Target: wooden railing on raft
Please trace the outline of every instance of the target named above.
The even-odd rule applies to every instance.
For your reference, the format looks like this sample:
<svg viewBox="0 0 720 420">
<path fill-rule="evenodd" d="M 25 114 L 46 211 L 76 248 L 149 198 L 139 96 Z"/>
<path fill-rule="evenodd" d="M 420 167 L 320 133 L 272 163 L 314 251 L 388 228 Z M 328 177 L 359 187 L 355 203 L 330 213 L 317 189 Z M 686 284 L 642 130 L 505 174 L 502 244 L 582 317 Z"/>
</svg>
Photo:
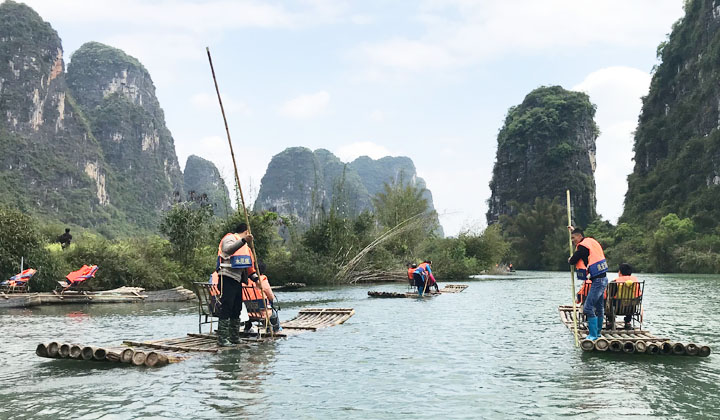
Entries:
<svg viewBox="0 0 720 420">
<path fill-rule="evenodd" d="M 640 353 L 656 355 L 681 355 L 707 357 L 711 354 L 710 346 L 691 343 L 685 344 L 656 336 L 646 330 L 639 329 L 623 330 L 602 330 L 600 338 L 594 341 L 586 339 L 588 332 L 587 325 L 583 322 L 578 322 L 578 333 L 581 341 L 579 346 L 585 351 L 593 351 L 627 353 Z M 560 321 L 571 331 L 573 330 L 572 306 L 559 306 Z"/>
<path fill-rule="evenodd" d="M 214 353 L 235 349 L 239 346 L 219 347 L 217 343 L 217 336 L 213 334 L 191 334 L 181 337 L 144 341 L 124 340 L 122 346 L 109 347 L 93 346 L 55 341 L 37 344 L 36 355 L 45 358 L 60 358 L 90 361 L 101 361 L 131 364 L 137 366 L 159 367 L 184 360 L 195 354 Z M 241 333 L 243 345 L 262 341 L 270 341 L 288 337 L 306 332 L 330 327 L 344 323 L 356 312 L 351 308 L 310 308 L 300 310 L 296 317 L 282 324 L 282 332 L 264 336 L 259 341 L 257 334 Z"/>
</svg>

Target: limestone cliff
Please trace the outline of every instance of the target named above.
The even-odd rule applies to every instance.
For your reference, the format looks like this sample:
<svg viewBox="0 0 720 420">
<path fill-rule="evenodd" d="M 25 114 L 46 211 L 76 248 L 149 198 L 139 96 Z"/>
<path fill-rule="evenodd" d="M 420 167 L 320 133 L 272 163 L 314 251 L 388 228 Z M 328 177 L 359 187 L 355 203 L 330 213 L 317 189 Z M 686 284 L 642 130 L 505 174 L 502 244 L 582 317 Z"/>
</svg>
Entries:
<svg viewBox="0 0 720 420">
<path fill-rule="evenodd" d="M 491 195 L 487 216 L 488 224 L 496 223 L 502 214 L 512 215 L 514 211 L 512 203 L 531 204 L 539 197 L 551 200 L 557 198 L 564 202 L 565 192 L 569 187 L 572 195 L 573 221 L 580 226 L 587 226 L 596 216 L 596 197 L 594 180 L 596 141 L 599 133 L 594 120 L 595 109 L 586 94 L 566 90 L 559 86 L 537 88 L 529 93 L 521 104 L 509 109 L 505 122 L 498 135 L 498 146 L 492 179 L 490 183 Z"/>
<path fill-rule="evenodd" d="M 0 4 L 0 201 L 27 211 L 52 216 L 70 222 L 85 224 L 100 224 L 108 219 L 107 207 L 111 202 L 107 190 L 107 170 L 102 151 L 81 111 L 67 90 L 61 41 L 56 31 L 35 12 L 25 5 L 9 1 Z"/>
<path fill-rule="evenodd" d="M 415 168 L 411 160 L 405 157 L 387 157 L 377 160 L 361 157 L 350 163 L 344 163 L 332 153 L 324 149 L 314 151 L 300 146 L 287 149 L 273 157 L 262 180 L 258 197 L 254 205 L 256 210 L 273 210 L 285 215 L 293 215 L 303 224 L 311 223 L 324 214 L 328 214 L 332 206 L 344 206 L 343 210 L 353 215 L 372 208 L 372 197 L 383 189 L 383 184 L 402 178 L 404 182 L 410 182 L 425 189 L 425 182 L 416 175 Z M 427 190 L 426 195 L 431 208 L 434 210 L 431 193 Z M 336 196 L 340 191 L 343 195 L 343 200 L 338 200 Z"/>
<path fill-rule="evenodd" d="M 643 105 L 635 138 L 634 170 L 628 179 L 628 190 L 626 195 L 624 214 L 621 220 L 656 226 L 661 217 L 672 212 L 682 217 L 691 217 L 699 230 L 709 232 L 717 228 L 720 215 L 720 86 L 720 1 L 696 0 L 685 2 L 685 16 L 674 25 L 668 40 L 660 45 L 657 56 L 663 61 L 655 70 L 648 95 L 643 98 Z"/>
<path fill-rule="evenodd" d="M 232 211 L 227 187 L 216 166 L 211 162 L 194 155 L 190 155 L 187 159 L 184 172 L 184 188 L 187 193 L 201 196 L 206 195 L 208 203 L 212 205 L 215 216 L 227 217 L 228 213 Z"/>
<path fill-rule="evenodd" d="M 108 185 L 108 192 L 115 206 L 122 210 L 133 223 L 152 228 L 157 222 L 161 211 L 169 207 L 175 194 L 183 192 L 183 180 L 175 151 L 173 138 L 165 123 L 163 112 L 155 95 L 155 88 L 148 72 L 137 60 L 120 50 L 100 43 L 92 42 L 83 45 L 74 54 L 68 67 L 67 78 L 70 91 L 80 107 L 88 117 L 92 131 L 102 148 L 108 165 L 113 174 Z"/>
</svg>

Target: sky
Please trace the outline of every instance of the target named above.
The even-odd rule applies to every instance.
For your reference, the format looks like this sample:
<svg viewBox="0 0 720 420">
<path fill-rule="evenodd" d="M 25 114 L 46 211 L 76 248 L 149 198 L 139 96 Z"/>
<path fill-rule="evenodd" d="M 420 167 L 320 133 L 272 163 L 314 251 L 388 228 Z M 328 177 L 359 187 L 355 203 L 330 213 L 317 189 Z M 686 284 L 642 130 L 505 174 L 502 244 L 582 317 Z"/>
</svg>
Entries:
<svg viewBox="0 0 720 420">
<path fill-rule="evenodd" d="M 232 166 L 205 50 L 209 46 L 228 118 L 243 188 L 248 204 L 256 197 L 262 177 L 272 156 L 291 146 L 329 149 L 346 162 L 364 154 L 376 159 L 387 155 L 411 157 L 431 192 L 445 232 L 452 236 L 463 230 L 484 228 L 498 134 L 509 107 L 520 104 L 527 93 L 540 86 L 555 85 L 588 93 L 597 110 L 596 117 L 601 133 L 597 141 L 597 210 L 603 217 L 614 223 L 621 214 L 628 174 L 632 171 L 633 139 L 643 95 L 647 94 L 653 66 L 657 65 L 656 49 L 683 13 L 683 0 L 416 0 L 300 0 L 296 1 L 224 0 L 62 0 L 27 0 L 28 4 L 56 29 L 63 40 L 66 63 L 84 42 L 97 41 L 114 46 L 139 59 L 150 72 L 182 167 L 191 153 L 213 161 L 231 186 Z"/>
</svg>

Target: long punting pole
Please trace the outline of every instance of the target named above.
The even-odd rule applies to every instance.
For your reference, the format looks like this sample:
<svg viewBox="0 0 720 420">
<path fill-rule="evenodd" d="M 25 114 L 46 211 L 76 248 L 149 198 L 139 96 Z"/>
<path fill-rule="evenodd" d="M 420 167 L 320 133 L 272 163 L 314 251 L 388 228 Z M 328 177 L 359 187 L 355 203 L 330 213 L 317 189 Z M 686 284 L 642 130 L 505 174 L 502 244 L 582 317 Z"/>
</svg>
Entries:
<svg viewBox="0 0 720 420">
<path fill-rule="evenodd" d="M 234 169 L 235 178 L 241 201 L 242 208 L 244 212 L 245 221 L 248 228 L 248 233 L 252 233 L 249 218 L 240 181 L 232 143 L 227 121 L 215 73 L 210 52 L 208 47 L 206 47 L 207 54 L 214 83 L 223 119 Z M 261 281 L 258 281 L 262 299 L 265 307 L 264 312 L 265 314 L 266 328 L 270 327 L 272 337 L 274 335 L 273 328 L 270 326 L 269 317 L 267 313 L 268 302 L 263 291 Z M 255 249 L 254 241 L 250 243 L 253 260 L 253 267 L 256 273 L 260 276 Z M 261 334 L 257 336 L 260 338 Z"/>
<path fill-rule="evenodd" d="M 575 276 L 573 266 L 570 266 L 571 281 L 572 287 L 573 316 L 574 334 L 574 338 L 576 347 L 579 346 L 578 332 L 577 317 L 577 308 L 575 294 Z M 566 192 L 567 210 L 568 222 L 568 226 L 572 226 L 571 217 L 570 192 L 569 188 Z M 574 255 L 573 254 L 572 234 L 573 233 L 569 232 L 569 244 L 570 256 Z"/>
</svg>

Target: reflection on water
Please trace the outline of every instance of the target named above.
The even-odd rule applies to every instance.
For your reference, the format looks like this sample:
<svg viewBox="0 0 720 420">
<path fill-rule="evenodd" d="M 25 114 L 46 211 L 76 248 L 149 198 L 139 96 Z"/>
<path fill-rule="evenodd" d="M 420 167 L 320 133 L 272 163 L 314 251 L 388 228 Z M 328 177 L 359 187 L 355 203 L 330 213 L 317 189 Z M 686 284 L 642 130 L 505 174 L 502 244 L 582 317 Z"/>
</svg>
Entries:
<svg viewBox="0 0 720 420">
<path fill-rule="evenodd" d="M 311 289 L 290 293 L 278 293 L 282 301 L 281 319 L 289 319 L 303 306 L 355 307 L 356 315 L 344 325 L 272 343 L 253 343 L 240 350 L 216 355 L 202 355 L 160 369 L 37 358 L 33 353 L 36 343 L 53 339 L 82 343 L 117 344 L 123 339 L 145 339 L 180 336 L 197 330 L 196 305 L 183 303 L 104 305 L 93 306 L 71 305 L 0 312 L 0 419 L 49 418 L 354 418 L 521 418 L 575 415 L 590 417 L 716 418 L 720 399 L 720 354 L 701 358 L 585 353 L 573 347 L 572 336 L 559 321 L 557 306 L 570 300 L 568 273 L 516 273 L 510 276 L 485 276 L 471 280 L 466 292 L 424 300 L 367 298 L 367 290 L 405 291 L 402 284 Z M 717 314 L 720 309 L 720 276 L 645 276 L 645 327 L 657 334 L 710 345 L 720 353 Z"/>
</svg>

